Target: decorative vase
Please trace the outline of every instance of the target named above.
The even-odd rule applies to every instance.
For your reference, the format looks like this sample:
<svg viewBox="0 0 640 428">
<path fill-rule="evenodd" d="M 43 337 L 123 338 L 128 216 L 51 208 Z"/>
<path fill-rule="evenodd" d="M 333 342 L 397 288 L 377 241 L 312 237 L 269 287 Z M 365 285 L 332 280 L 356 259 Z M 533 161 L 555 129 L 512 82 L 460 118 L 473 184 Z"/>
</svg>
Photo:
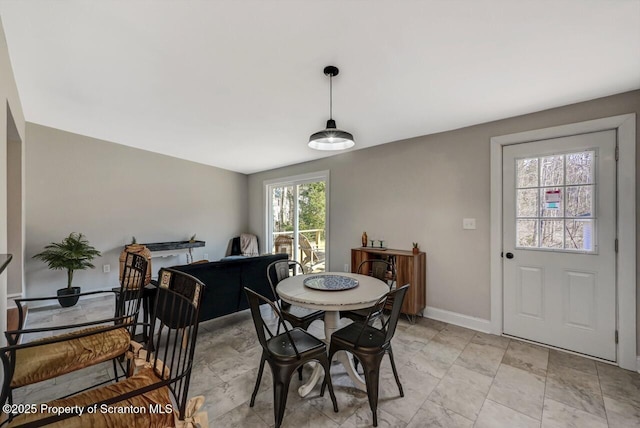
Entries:
<svg viewBox="0 0 640 428">
<path fill-rule="evenodd" d="M 128 244 L 121 253 L 119 259 L 119 278 L 122 283 L 122 278 L 124 269 L 124 265 L 126 260 L 126 254 L 129 253 L 138 254 L 144 257 L 148 260 L 146 275 L 145 273 L 144 285 L 150 284 L 151 278 L 152 266 L 151 259 L 151 253 L 149 249 L 145 246 L 141 244 Z"/>
<path fill-rule="evenodd" d="M 420 250 L 418 247 L 413 247 L 412 252 L 415 255 L 419 254 Z"/>
<path fill-rule="evenodd" d="M 81 289 L 80 287 L 72 287 L 70 288 L 66 288 L 58 289 L 57 293 L 59 304 L 63 307 L 69 307 L 73 306 L 78 302 Z"/>
<path fill-rule="evenodd" d="M 367 247 L 368 239 L 367 233 L 365 232 L 363 232 L 362 237 L 362 247 Z"/>
</svg>

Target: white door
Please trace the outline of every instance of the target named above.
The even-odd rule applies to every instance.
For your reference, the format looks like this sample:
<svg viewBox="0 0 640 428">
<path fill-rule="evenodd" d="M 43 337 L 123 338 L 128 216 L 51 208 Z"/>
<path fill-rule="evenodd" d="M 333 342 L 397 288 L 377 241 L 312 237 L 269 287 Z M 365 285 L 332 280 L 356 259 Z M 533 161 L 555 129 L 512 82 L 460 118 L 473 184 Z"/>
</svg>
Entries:
<svg viewBox="0 0 640 428">
<path fill-rule="evenodd" d="M 616 228 L 616 165 L 615 157 L 616 131 L 604 131 L 574 136 L 503 146 L 503 247 L 504 333 L 612 361 L 616 361 L 616 263 L 615 250 Z"/>
</svg>

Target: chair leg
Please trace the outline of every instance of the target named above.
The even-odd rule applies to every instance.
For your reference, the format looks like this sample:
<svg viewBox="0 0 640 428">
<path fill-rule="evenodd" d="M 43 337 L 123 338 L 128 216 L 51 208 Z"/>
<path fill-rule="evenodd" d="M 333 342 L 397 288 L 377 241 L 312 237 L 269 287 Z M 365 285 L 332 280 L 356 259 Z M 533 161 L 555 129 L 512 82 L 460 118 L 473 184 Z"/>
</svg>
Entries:
<svg viewBox="0 0 640 428">
<path fill-rule="evenodd" d="M 250 402 L 250 407 L 253 407 L 255 403 L 255 399 L 258 392 L 261 381 L 262 375 L 263 375 L 264 365 L 266 360 L 264 352 L 262 353 L 260 365 L 257 378 L 253 393 L 252 394 Z"/>
<path fill-rule="evenodd" d="M 282 367 L 275 367 L 275 370 L 272 370 L 273 380 L 273 389 L 275 428 L 279 428 L 282 423 L 286 407 L 286 403 L 287 399 L 291 376 L 295 369 L 290 369 Z M 274 369 L 273 365 L 271 369 Z"/>
<path fill-rule="evenodd" d="M 393 372 L 399 391 L 401 397 L 404 397 L 403 389 L 401 384 L 399 378 L 395 363 L 391 346 L 389 346 L 388 351 L 389 356 Z"/>
<path fill-rule="evenodd" d="M 367 393 L 370 407 L 372 411 L 373 419 L 373 426 L 377 428 L 377 410 L 379 387 L 379 372 L 383 354 L 379 354 L 375 355 L 369 355 L 363 356 L 361 362 L 363 366 L 365 377 L 365 381 L 367 388 Z"/>
<path fill-rule="evenodd" d="M 142 299 L 143 313 L 144 311 L 143 318 L 143 325 L 142 329 L 143 341 L 146 343 L 148 340 L 148 324 L 150 320 L 149 307 L 150 307 L 149 300 L 149 296 L 144 296 L 144 288 L 142 291 L 143 294 Z"/>
<path fill-rule="evenodd" d="M 321 390 L 321 395 L 323 395 L 324 386 L 328 385 L 329 392 L 333 405 L 334 412 L 338 413 L 337 401 L 334 392 L 331 380 L 330 371 L 330 363 L 328 358 L 326 355 L 322 355 L 319 359 L 320 364 L 322 364 L 324 371 L 324 375 L 325 373 L 323 384 Z"/>
<path fill-rule="evenodd" d="M 327 360 L 328 364 L 329 368 L 331 366 L 331 362 L 335 353 L 337 350 L 330 346 Z M 321 388 L 320 396 L 324 396 L 324 391 L 327 383 L 325 378 L 323 381 Z M 329 371 L 325 372 L 326 373 Z"/>
<path fill-rule="evenodd" d="M 113 359 L 112 360 L 114 372 L 115 381 L 118 382 L 119 377 L 117 367 L 117 363 L 115 358 Z"/>
</svg>

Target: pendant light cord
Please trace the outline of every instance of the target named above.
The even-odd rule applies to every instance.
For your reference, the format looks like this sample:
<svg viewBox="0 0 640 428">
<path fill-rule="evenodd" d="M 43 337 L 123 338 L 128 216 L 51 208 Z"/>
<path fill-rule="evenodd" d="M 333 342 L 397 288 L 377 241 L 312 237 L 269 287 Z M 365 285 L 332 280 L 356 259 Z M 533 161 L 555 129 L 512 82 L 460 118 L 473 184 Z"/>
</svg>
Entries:
<svg viewBox="0 0 640 428">
<path fill-rule="evenodd" d="M 332 118 L 332 77 L 334 76 L 330 75 L 329 74 L 330 80 L 330 121 Z"/>
</svg>

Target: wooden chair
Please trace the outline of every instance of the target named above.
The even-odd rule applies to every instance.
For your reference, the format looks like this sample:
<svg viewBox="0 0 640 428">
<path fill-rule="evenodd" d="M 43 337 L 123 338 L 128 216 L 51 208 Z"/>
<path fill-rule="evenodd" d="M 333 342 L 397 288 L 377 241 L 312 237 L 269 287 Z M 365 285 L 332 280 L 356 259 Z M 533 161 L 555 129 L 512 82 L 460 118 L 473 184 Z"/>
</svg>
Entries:
<svg viewBox="0 0 640 428">
<path fill-rule="evenodd" d="M 17 345 L 21 338 L 30 334 L 48 332 L 63 333 L 49 338 L 32 341 L 26 346 L 12 348 L 10 359 L 10 376 L 4 378 L 3 391 L 11 401 L 14 389 L 44 381 L 50 379 L 107 361 L 113 360 L 114 380 L 118 380 L 118 363 L 130 348 L 130 343 L 135 333 L 135 323 L 140 307 L 140 300 L 148 261 L 142 255 L 127 253 L 122 281 L 118 292 L 120 296 L 126 295 L 127 299 L 116 299 L 117 304 L 114 318 L 61 326 L 31 329 L 24 329 L 24 319 L 22 311 L 22 302 L 42 301 L 56 299 L 58 297 L 47 297 L 16 299 L 19 313 L 19 329 L 4 332 L 9 345 Z M 81 292 L 81 296 L 113 293 L 113 291 Z M 126 375 L 130 369 L 121 366 L 121 371 Z"/>
<path fill-rule="evenodd" d="M 189 386 L 198 329 L 198 313 L 203 286 L 200 281 L 184 273 L 162 268 L 160 285 L 155 303 L 154 317 L 151 322 L 151 331 L 155 333 L 150 336 L 146 349 L 155 348 L 156 352 L 149 352 L 137 346 L 131 355 L 137 366 L 136 373 L 124 380 L 46 403 L 50 407 L 66 407 L 76 410 L 68 413 L 54 414 L 40 412 L 41 406 L 37 404 L 35 413 L 22 413 L 5 421 L 9 427 L 53 425 L 63 427 L 163 426 L 176 426 L 178 421 L 184 421 L 188 416 L 194 424 L 196 415 L 187 411 Z M 34 342 L 0 349 L 5 378 L 11 378 L 11 357 L 19 350 L 37 346 Z M 103 407 L 110 407 L 148 409 L 144 414 L 108 412 L 100 411 Z M 7 403 L 7 396 L 3 390 L 1 404 Z M 206 417 L 198 422 L 206 427 Z M 202 404 L 203 399 L 199 397 L 196 402 Z M 88 409 L 99 409 L 92 412 Z"/>
<path fill-rule="evenodd" d="M 377 412 L 379 381 L 379 371 L 383 356 L 388 353 L 393 372 L 401 398 L 404 394 L 393 358 L 393 352 L 391 346 L 391 341 L 395 332 L 402 304 L 409 285 L 405 285 L 392 291 L 383 296 L 372 308 L 369 314 L 374 315 L 377 307 L 382 306 L 389 300 L 393 301 L 390 315 L 382 324 L 381 330 L 371 325 L 369 316 L 362 322 L 355 322 L 334 332 L 331 337 L 329 352 L 329 362 L 335 353 L 342 350 L 351 353 L 359 360 L 363 367 L 369 402 L 373 415 L 373 426 L 377 426 Z M 321 395 L 326 385 L 322 385 Z"/>
<path fill-rule="evenodd" d="M 288 254 L 289 258 L 293 257 L 293 252 L 292 248 L 293 246 L 293 237 L 286 235 L 278 235 L 274 241 L 275 253 L 283 253 Z"/>
<path fill-rule="evenodd" d="M 299 233 L 299 241 L 298 243 L 301 255 L 301 264 L 305 266 L 309 266 L 308 272 L 312 270 L 314 266 L 324 261 L 324 257 L 320 257 L 316 249 L 310 242 L 305 234 Z"/>
<path fill-rule="evenodd" d="M 324 369 L 325 377 L 324 382 L 329 385 L 329 392 L 333 404 L 334 412 L 339 412 L 331 381 L 325 343 L 300 328 L 289 329 L 284 322 L 281 314 L 276 304 L 265 297 L 245 287 L 244 289 L 249 302 L 252 316 L 259 341 L 263 349 L 257 379 L 250 402 L 250 407 L 254 406 L 266 361 L 270 365 L 273 379 L 274 407 L 275 427 L 279 428 L 282 423 L 285 410 L 291 376 L 297 368 L 311 361 L 317 361 Z M 264 321 L 260 311 L 259 304 L 269 304 L 278 318 L 278 331 L 281 326 L 285 332 L 278 334 L 274 334 Z"/>
</svg>

